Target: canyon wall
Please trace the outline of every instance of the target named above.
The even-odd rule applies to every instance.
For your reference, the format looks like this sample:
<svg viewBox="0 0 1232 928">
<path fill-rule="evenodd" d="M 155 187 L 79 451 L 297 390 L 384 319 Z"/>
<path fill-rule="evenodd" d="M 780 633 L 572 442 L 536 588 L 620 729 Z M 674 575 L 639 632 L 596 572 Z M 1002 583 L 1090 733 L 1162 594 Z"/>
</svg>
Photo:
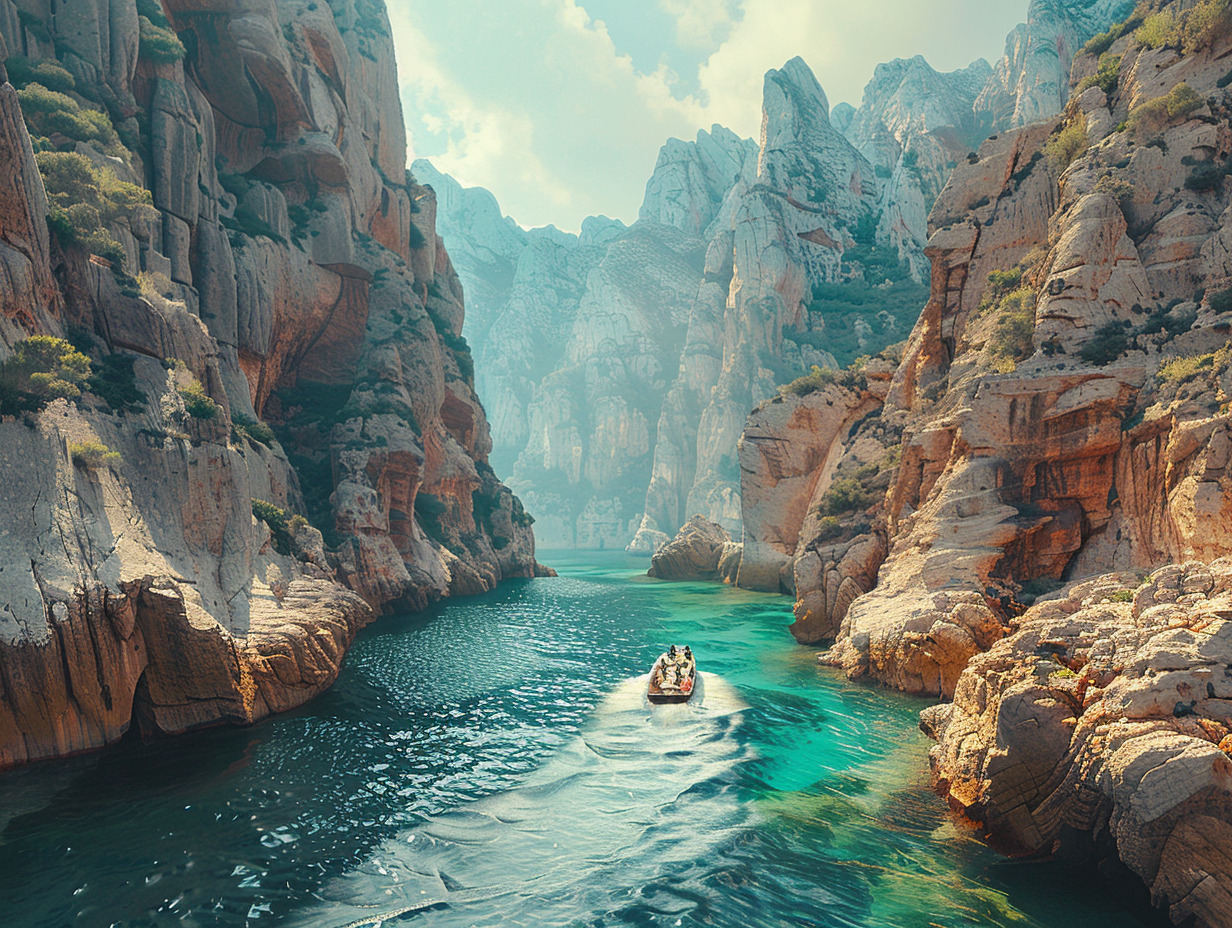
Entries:
<svg viewBox="0 0 1232 928">
<path fill-rule="evenodd" d="M 851 676 L 953 701 L 924 713 L 922 725 L 938 742 L 931 755 L 935 785 L 955 810 L 993 845 L 1014 855 L 1117 860 L 1146 883 L 1177 924 L 1225 925 L 1232 875 L 1226 848 L 1232 824 L 1232 724 L 1227 620 L 1232 376 L 1232 270 L 1226 245 L 1232 206 L 1232 101 L 1227 70 L 1232 48 L 1232 11 L 1214 3 L 1148 5 L 1073 53 L 1072 84 L 1064 108 L 1038 123 L 1016 118 L 957 165 L 930 214 L 931 295 L 902 351 L 798 381 L 752 413 L 740 444 L 745 533 L 737 582 L 796 594 L 795 636 L 805 643 L 834 642 L 821 659 Z"/>
<path fill-rule="evenodd" d="M 422 161 L 414 169 L 438 191 L 443 231 L 471 300 L 466 332 L 478 357 L 478 391 L 493 418 L 494 462 L 539 518 L 538 537 L 547 546 L 618 547 L 650 554 L 690 517 L 700 514 L 738 535 L 742 530 L 738 438 L 747 411 L 814 366 L 839 367 L 905 339 L 928 295 L 927 215 L 951 172 L 990 132 L 1013 123 L 1016 113 L 1058 112 L 1068 88 L 1060 75 L 1076 48 L 1127 10 L 1125 0 L 1035 0 L 995 69 L 982 60 L 951 74 L 936 73 L 921 57 L 879 65 L 859 108 L 830 105 L 806 64 L 798 59 L 766 76 L 762 136 L 757 146 L 716 125 L 690 142 L 671 139 L 661 150 L 634 227 L 593 216 L 576 237 L 551 228 L 524 231 L 502 215 L 493 196 L 483 189 L 464 189 Z M 655 262 L 663 279 L 648 289 L 644 262 Z"/>
<path fill-rule="evenodd" d="M 122 1 L 58 4 L 3 1 L 0 22 L 8 74 L 0 89 L 0 260 L 0 449 L 6 479 L 0 489 L 0 767 L 97 748 L 138 727 L 145 734 L 175 733 L 222 721 L 245 723 L 300 704 L 332 683 L 356 630 L 382 610 L 417 608 L 443 596 L 487 591 L 504 578 L 536 574 L 531 519 L 487 463 L 491 440 L 463 340 L 462 287 L 435 229 L 436 196 L 409 176 L 388 19 L 379 1 L 217 3 Z"/>
</svg>

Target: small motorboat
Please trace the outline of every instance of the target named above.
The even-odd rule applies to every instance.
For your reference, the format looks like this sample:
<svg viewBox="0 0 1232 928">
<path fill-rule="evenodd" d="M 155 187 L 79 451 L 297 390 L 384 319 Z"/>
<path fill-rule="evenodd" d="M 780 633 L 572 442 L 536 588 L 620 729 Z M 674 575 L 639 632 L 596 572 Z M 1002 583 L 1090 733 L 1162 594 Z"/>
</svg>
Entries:
<svg viewBox="0 0 1232 928">
<path fill-rule="evenodd" d="M 687 702 L 694 694 L 696 679 L 696 662 L 690 648 L 677 648 L 673 646 L 668 651 L 659 656 L 651 670 L 648 688 L 648 700 L 654 704 Z"/>
</svg>

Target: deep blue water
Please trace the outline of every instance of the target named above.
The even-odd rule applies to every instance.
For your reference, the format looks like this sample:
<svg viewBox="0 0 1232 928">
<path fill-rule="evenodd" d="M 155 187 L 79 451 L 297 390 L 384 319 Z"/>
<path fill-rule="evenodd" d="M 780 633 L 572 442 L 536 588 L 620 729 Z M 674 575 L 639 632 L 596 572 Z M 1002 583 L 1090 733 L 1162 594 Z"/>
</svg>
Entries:
<svg viewBox="0 0 1232 928">
<path fill-rule="evenodd" d="M 922 702 L 843 681 L 790 639 L 790 601 L 717 586 L 657 583 L 621 555 L 545 553 L 562 577 L 513 583 L 490 595 L 444 605 L 423 615 L 385 618 L 359 637 L 337 686 L 303 710 L 244 730 L 217 730 L 157 744 L 127 743 L 100 754 L 0 776 L 0 925 L 33 928 L 79 926 L 338 926 L 412 904 L 420 910 L 385 922 L 390 926 L 844 926 L 1082 928 L 1163 924 L 1139 893 L 1103 883 L 1092 871 L 1003 861 L 948 823 L 943 805 L 927 788 L 927 742 L 915 726 Z M 705 690 L 687 706 L 648 707 L 638 678 L 669 641 L 693 645 Z"/>
</svg>

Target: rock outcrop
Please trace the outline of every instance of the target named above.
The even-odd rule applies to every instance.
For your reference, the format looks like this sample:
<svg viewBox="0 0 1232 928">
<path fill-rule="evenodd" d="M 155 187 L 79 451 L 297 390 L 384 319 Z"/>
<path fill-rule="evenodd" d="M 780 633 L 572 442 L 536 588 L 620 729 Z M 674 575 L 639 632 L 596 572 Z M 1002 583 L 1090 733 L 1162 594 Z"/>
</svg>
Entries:
<svg viewBox="0 0 1232 928">
<path fill-rule="evenodd" d="M 739 546 L 733 543 L 729 534 L 722 527 L 699 516 L 695 516 L 684 525 L 672 541 L 662 546 L 655 552 L 648 574 L 654 578 L 668 580 L 719 581 L 730 582 L 734 580 L 734 570 L 739 562 Z"/>
<path fill-rule="evenodd" d="M 491 442 L 462 341 L 462 288 L 435 230 L 436 197 L 409 177 L 387 14 L 378 2 L 193 4 L 84 1 L 70 6 L 0 3 L 9 82 L 0 85 L 0 256 L 6 271 L 0 284 L 0 446 L 6 478 L 0 494 L 0 767 L 98 748 L 136 725 L 146 734 L 174 733 L 224 721 L 245 723 L 300 704 L 331 684 L 357 629 L 382 610 L 420 607 L 442 596 L 488 590 L 503 578 L 537 573 L 529 516 L 487 463 Z M 63 335 L 90 356 L 93 378 L 73 358 L 63 380 L 48 352 L 72 351 Z"/>
<path fill-rule="evenodd" d="M 924 713 L 924 729 L 939 741 L 930 756 L 936 787 L 965 818 L 977 822 L 996 847 L 1012 855 L 1115 856 L 1148 884 L 1156 904 L 1166 907 L 1174 924 L 1225 925 L 1232 889 L 1232 689 L 1228 674 L 1232 659 L 1232 562 L 1221 560 L 1208 565 L 1195 562 L 1163 568 L 1139 585 L 1137 575 L 1114 574 L 1077 583 L 1035 605 L 1017 622 L 1018 632 L 972 660 L 959 679 L 953 702 Z"/>
</svg>

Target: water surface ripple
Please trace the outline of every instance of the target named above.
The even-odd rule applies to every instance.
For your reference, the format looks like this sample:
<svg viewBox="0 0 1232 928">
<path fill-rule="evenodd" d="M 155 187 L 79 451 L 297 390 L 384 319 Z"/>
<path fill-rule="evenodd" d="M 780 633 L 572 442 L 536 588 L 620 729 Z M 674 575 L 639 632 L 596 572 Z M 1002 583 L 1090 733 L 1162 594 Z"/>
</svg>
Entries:
<svg viewBox="0 0 1232 928">
<path fill-rule="evenodd" d="M 1111 886 L 1090 870 L 1003 861 L 948 824 L 941 803 L 927 789 L 927 742 L 915 727 L 921 702 L 848 682 L 818 667 L 815 652 L 792 643 L 790 601 L 716 586 L 655 583 L 620 555 L 548 554 L 562 577 L 513 583 L 488 596 L 443 605 L 424 615 L 387 618 L 361 635 L 335 688 L 301 711 L 245 730 L 218 730 L 151 745 L 126 743 L 104 753 L 0 776 L 0 874 L 6 927 L 59 928 L 196 926 L 334 928 L 398 909 L 414 909 L 385 923 L 412 926 L 788 926 L 1078 928 L 1163 925 L 1133 884 Z M 688 706 L 648 707 L 640 677 L 667 641 L 692 643 L 704 673 L 699 694 Z"/>
</svg>

